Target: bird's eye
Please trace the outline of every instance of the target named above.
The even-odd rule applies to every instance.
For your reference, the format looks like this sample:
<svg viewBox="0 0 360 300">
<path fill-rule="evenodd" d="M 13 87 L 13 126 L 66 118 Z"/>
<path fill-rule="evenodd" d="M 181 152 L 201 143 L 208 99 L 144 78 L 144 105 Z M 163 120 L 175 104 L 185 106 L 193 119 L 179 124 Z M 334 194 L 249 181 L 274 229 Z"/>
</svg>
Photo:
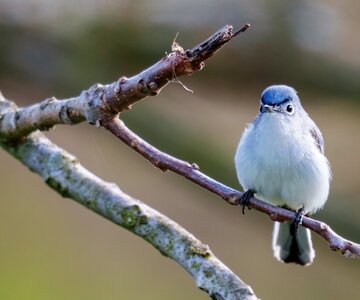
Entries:
<svg viewBox="0 0 360 300">
<path fill-rule="evenodd" d="M 287 113 L 290 115 L 292 115 L 294 113 L 294 109 L 293 105 L 289 104 L 288 104 L 286 108 Z"/>
</svg>

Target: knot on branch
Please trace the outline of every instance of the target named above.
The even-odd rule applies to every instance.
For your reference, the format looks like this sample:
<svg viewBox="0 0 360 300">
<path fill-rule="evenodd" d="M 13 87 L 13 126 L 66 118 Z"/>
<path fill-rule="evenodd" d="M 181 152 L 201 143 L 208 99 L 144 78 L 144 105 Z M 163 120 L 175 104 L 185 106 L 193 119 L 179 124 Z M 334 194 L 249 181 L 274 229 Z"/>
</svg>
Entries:
<svg viewBox="0 0 360 300">
<path fill-rule="evenodd" d="M 113 119 L 118 113 L 112 109 L 109 103 L 109 96 L 107 95 L 112 88 L 109 90 L 109 86 L 105 86 L 97 83 L 92 86 L 87 90 L 81 93 L 80 98 L 83 98 L 87 106 L 84 110 L 85 117 L 88 123 L 92 125 L 98 124 L 104 120 Z"/>
<path fill-rule="evenodd" d="M 71 125 L 75 124 L 74 123 L 72 120 L 72 116 L 73 114 L 71 108 L 67 107 L 66 103 L 65 105 L 62 106 L 59 112 L 59 117 L 63 123 Z"/>
<path fill-rule="evenodd" d="M 232 205 L 235 205 L 236 206 L 240 204 L 240 196 L 241 196 L 240 194 L 232 193 L 228 195 L 224 195 L 223 198 L 225 201 Z"/>
</svg>

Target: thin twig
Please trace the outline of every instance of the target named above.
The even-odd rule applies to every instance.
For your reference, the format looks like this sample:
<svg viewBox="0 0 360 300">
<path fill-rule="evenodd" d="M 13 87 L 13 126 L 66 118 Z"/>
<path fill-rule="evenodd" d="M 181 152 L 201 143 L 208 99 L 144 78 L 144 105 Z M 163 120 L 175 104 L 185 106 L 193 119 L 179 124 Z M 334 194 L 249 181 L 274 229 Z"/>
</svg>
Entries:
<svg viewBox="0 0 360 300">
<path fill-rule="evenodd" d="M 204 68 L 204 62 L 215 54 L 218 50 L 235 37 L 238 33 L 233 34 L 233 29 L 232 25 L 226 25 L 201 43 L 189 50 L 184 51 L 174 40 L 173 45 L 173 51 L 148 68 L 136 75 L 129 78 L 122 76 L 116 81 L 108 85 L 96 84 L 84 91 L 79 96 L 62 100 L 52 97 L 41 102 L 24 108 L 14 108 L 3 112 L 0 118 L 0 138 L 10 140 L 25 136 L 36 130 L 48 130 L 59 124 L 75 124 L 86 121 L 92 124 L 98 124 L 101 120 L 112 119 L 121 112 L 130 108 L 135 103 L 148 96 L 153 96 L 158 94 L 164 86 L 173 81 L 178 82 L 184 86 L 177 78 L 183 75 L 189 75 Z M 240 31 L 244 31 L 249 27 L 245 25 Z"/>
<path fill-rule="evenodd" d="M 180 160 L 165 153 L 157 149 L 142 139 L 129 129 L 118 117 L 103 124 L 102 125 L 125 143 L 148 160 L 155 166 L 159 168 L 163 171 L 170 170 L 186 178 L 221 197 L 231 205 L 238 205 L 240 197 L 242 193 L 223 184 L 200 172 L 199 167 L 195 164 L 191 164 L 185 161 Z M 332 250 L 339 252 L 347 257 L 360 258 L 360 244 L 347 240 L 337 234 L 326 224 L 317 220 L 303 216 L 302 225 L 318 234 L 327 241 Z M 281 222 L 294 220 L 295 213 L 289 210 L 271 205 L 252 196 L 249 203 L 250 208 L 253 208 L 268 215 L 272 220 Z"/>
</svg>

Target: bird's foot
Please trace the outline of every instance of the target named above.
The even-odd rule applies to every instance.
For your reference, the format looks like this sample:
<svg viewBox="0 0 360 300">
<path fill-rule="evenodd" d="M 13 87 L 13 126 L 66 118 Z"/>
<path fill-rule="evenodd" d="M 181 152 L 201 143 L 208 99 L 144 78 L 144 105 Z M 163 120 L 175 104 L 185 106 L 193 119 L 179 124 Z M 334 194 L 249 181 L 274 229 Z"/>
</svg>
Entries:
<svg viewBox="0 0 360 300">
<path fill-rule="evenodd" d="M 302 223 L 303 217 L 305 213 L 305 211 L 303 207 L 302 207 L 295 213 L 295 217 L 291 226 L 290 230 L 292 235 L 295 235 L 297 232 L 299 225 L 303 224 Z"/>
<path fill-rule="evenodd" d="M 245 207 L 246 207 L 250 210 L 249 202 L 250 198 L 252 198 L 254 196 L 255 192 L 254 190 L 250 189 L 245 192 L 244 192 L 240 198 L 240 203 L 239 203 L 242 209 L 242 213 L 245 214 Z"/>
</svg>

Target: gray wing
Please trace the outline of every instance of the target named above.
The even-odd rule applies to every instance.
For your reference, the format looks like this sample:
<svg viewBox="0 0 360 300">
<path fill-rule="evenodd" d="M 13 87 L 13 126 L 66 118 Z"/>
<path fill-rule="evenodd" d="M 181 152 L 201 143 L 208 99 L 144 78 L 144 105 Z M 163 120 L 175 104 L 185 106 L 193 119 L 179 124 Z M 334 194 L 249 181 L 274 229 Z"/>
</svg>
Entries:
<svg viewBox="0 0 360 300">
<path fill-rule="evenodd" d="M 314 125 L 310 130 L 310 132 L 314 140 L 314 142 L 317 147 L 320 151 L 322 153 L 324 153 L 324 141 L 321 133 L 318 127 L 314 124 Z"/>
</svg>

